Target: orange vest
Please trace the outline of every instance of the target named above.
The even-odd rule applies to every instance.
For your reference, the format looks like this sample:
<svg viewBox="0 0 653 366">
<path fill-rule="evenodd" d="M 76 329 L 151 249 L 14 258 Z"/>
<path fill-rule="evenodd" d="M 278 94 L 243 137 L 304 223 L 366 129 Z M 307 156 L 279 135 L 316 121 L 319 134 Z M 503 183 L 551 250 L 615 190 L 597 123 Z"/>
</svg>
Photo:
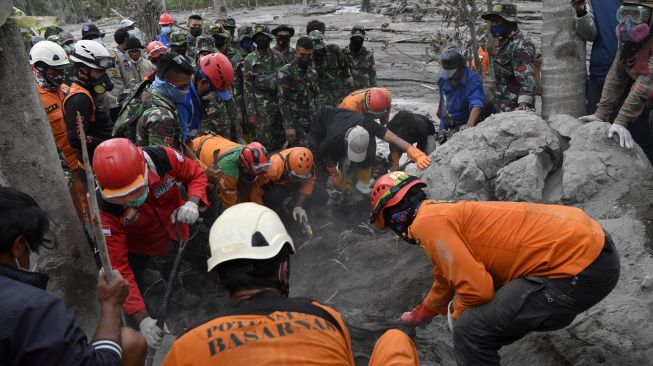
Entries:
<svg viewBox="0 0 653 366">
<path fill-rule="evenodd" d="M 308 365 L 354 366 L 350 335 L 338 312 L 326 306 L 313 302 L 313 304 L 320 307 L 332 315 L 339 324 L 342 333 L 333 325 L 321 318 L 314 315 L 287 311 L 277 311 L 267 315 L 237 315 L 220 317 L 207 322 L 193 329 L 175 341 L 162 365 L 168 366 L 215 365 L 297 366 Z"/>
<path fill-rule="evenodd" d="M 65 156 L 68 167 L 73 171 L 79 168 L 79 163 L 75 153 L 68 140 L 66 124 L 64 118 L 63 104 L 64 98 L 64 91 L 61 89 L 57 91 L 48 90 L 37 84 L 37 89 L 39 92 L 42 104 L 45 109 L 55 142 L 57 146 Z"/>
<path fill-rule="evenodd" d="M 338 108 L 347 110 L 363 114 L 366 114 L 367 112 L 365 104 L 366 93 L 370 88 L 354 91 L 344 98 L 338 107 Z M 388 110 L 386 114 L 380 119 L 381 123 L 385 125 L 389 122 L 389 117 L 391 109 L 392 101 L 392 97 L 388 90 L 384 88 L 382 88 L 385 92 L 388 103 Z"/>
<path fill-rule="evenodd" d="M 473 202 L 441 203 L 434 201 L 424 201 L 408 231 L 409 238 L 415 239 L 434 264 L 433 274 L 435 282 L 423 303 L 430 309 L 441 314 L 447 314 L 447 305 L 456 293 L 453 316 L 457 319 L 466 308 L 482 305 L 493 298 L 495 290 L 520 277 L 533 276 L 552 278 L 561 278 L 575 276 L 590 265 L 599 255 L 603 248 L 605 239 L 601 225 L 578 208 L 565 206 L 515 202 Z"/>
<path fill-rule="evenodd" d="M 95 112 L 96 108 L 94 100 L 91 94 L 87 89 L 80 85 L 76 83 L 73 83 L 68 94 L 65 98 L 63 102 L 64 106 L 66 102 L 66 101 L 74 95 L 81 93 L 86 95 L 90 101 L 92 105 L 92 113 L 89 120 L 90 122 L 94 122 L 95 120 Z"/>
</svg>

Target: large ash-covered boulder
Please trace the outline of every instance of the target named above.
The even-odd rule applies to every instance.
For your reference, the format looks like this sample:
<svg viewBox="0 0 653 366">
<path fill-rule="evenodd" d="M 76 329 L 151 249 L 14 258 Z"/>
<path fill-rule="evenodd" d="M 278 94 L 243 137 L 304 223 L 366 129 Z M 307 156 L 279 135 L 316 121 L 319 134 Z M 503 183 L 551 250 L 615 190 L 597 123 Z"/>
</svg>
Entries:
<svg viewBox="0 0 653 366">
<path fill-rule="evenodd" d="M 633 187 L 639 186 L 641 182 L 650 180 L 653 176 L 653 170 L 643 150 L 638 146 L 632 149 L 622 148 L 616 138 L 608 138 L 609 123 L 601 122 L 592 122 L 574 128 L 569 134 L 569 147 L 564 153 L 562 169 L 562 199 L 571 202 L 589 202 L 593 201 L 614 202 Z"/>
<path fill-rule="evenodd" d="M 459 132 L 432 154 L 433 165 L 418 175 L 427 181 L 429 197 L 440 199 L 498 200 L 541 201 L 545 180 L 549 173 L 559 162 L 562 155 L 559 137 L 542 118 L 533 113 L 523 112 L 512 112 L 493 115 L 476 127 Z"/>
</svg>

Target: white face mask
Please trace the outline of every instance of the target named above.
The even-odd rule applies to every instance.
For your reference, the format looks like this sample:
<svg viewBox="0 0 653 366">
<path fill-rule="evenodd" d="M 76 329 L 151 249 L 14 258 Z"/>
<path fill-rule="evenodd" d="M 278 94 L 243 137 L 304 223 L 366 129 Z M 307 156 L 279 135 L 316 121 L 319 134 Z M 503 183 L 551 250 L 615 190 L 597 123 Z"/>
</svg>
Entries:
<svg viewBox="0 0 653 366">
<path fill-rule="evenodd" d="M 92 40 L 100 44 L 104 45 L 103 39 L 101 38 L 97 38 Z"/>
<path fill-rule="evenodd" d="M 206 95 L 201 97 L 203 98 L 202 99 L 206 101 L 210 101 L 216 99 L 218 96 L 217 92 L 214 90 L 210 92 Z"/>
<path fill-rule="evenodd" d="M 28 268 L 22 268 L 17 258 L 15 258 L 15 261 L 18 269 L 27 271 L 31 272 L 35 272 L 38 263 L 39 255 L 37 252 L 31 251 L 31 250 L 28 244 L 26 244 L 28 251 L 29 251 Z"/>
</svg>

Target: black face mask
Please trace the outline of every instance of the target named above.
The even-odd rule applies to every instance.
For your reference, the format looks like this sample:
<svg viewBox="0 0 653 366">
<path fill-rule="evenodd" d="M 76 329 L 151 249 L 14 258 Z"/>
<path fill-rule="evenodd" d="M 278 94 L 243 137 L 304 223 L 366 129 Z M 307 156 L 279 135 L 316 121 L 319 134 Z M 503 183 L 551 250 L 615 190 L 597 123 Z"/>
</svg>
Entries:
<svg viewBox="0 0 653 366">
<path fill-rule="evenodd" d="M 114 87 L 113 83 L 109 76 L 106 73 L 98 79 L 91 79 L 90 85 L 92 90 L 97 94 L 101 94 L 112 91 Z"/>
<path fill-rule="evenodd" d="M 284 49 L 288 48 L 288 46 L 290 42 L 291 37 L 289 36 L 278 36 L 276 42 L 278 47 Z"/>
<path fill-rule="evenodd" d="M 311 63 L 312 61 L 311 57 L 303 56 L 298 58 L 297 57 L 297 62 L 300 68 L 305 71 Z"/>
<path fill-rule="evenodd" d="M 269 38 L 258 38 L 255 42 L 259 50 L 265 50 L 269 49 L 271 41 Z"/>
<path fill-rule="evenodd" d="M 194 38 L 199 37 L 202 33 L 202 28 L 200 27 L 194 27 L 190 28 L 190 33 Z"/>
<path fill-rule="evenodd" d="M 364 41 L 364 39 L 359 37 L 354 37 L 350 39 L 349 49 L 350 48 L 353 52 L 357 53 L 362 49 Z"/>
<path fill-rule="evenodd" d="M 223 37 L 214 37 L 215 43 L 216 48 L 221 49 L 224 45 L 226 43 L 226 39 Z"/>
<path fill-rule="evenodd" d="M 187 49 L 185 48 L 175 48 L 177 49 L 173 49 L 173 53 L 174 52 L 180 55 L 184 56 L 186 55 Z"/>
<path fill-rule="evenodd" d="M 244 38 L 239 42 L 241 49 L 248 51 L 254 50 L 253 49 L 253 43 L 251 39 L 249 38 Z"/>
</svg>

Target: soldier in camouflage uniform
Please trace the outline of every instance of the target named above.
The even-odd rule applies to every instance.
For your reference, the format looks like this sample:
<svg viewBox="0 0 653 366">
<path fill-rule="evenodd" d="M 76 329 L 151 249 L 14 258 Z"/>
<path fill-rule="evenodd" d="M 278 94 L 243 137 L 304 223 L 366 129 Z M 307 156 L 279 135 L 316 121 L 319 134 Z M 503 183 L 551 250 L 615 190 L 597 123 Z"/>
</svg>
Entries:
<svg viewBox="0 0 653 366">
<path fill-rule="evenodd" d="M 205 55 L 218 52 L 217 48 L 215 46 L 215 42 L 213 37 L 209 36 L 199 36 L 196 40 L 196 56 L 193 60 L 193 67 L 197 67 L 199 59 Z"/>
<path fill-rule="evenodd" d="M 493 66 L 496 79 L 494 107 L 494 112 L 506 112 L 516 110 L 532 110 L 535 104 L 534 99 L 536 91 L 536 85 L 534 74 L 535 47 L 531 41 L 518 27 L 519 21 L 516 17 L 517 9 L 515 4 L 507 3 L 493 5 L 492 11 L 481 16 L 491 22 L 491 32 L 498 42 L 498 48 L 487 47 L 489 53 L 495 53 Z"/>
<path fill-rule="evenodd" d="M 279 70 L 286 63 L 283 55 L 271 48 L 270 44 L 274 37 L 270 32 L 269 27 L 262 25 L 255 25 L 253 40 L 257 46 L 256 50 L 245 57 L 243 72 L 243 95 L 248 124 L 254 128 L 254 141 L 258 141 L 271 151 L 277 149 L 278 142 L 282 139 L 281 126 L 281 120 L 278 101 L 277 80 L 276 80 Z"/>
<path fill-rule="evenodd" d="M 276 27 L 272 30 L 272 34 L 276 37 L 276 44 L 273 49 L 277 51 L 283 55 L 287 64 L 293 61 L 295 57 L 294 53 L 295 49 L 290 46 L 290 42 L 295 33 L 294 27 L 284 24 L 283 24 Z"/>
<path fill-rule="evenodd" d="M 377 86 L 376 75 L 376 68 L 373 51 L 368 49 L 363 45 L 365 38 L 365 29 L 361 26 L 354 26 L 351 31 L 350 38 L 350 44 L 343 50 L 352 76 L 355 89 L 363 89 Z"/>
<path fill-rule="evenodd" d="M 59 34 L 57 38 L 57 42 L 66 52 L 69 57 L 72 54 L 74 50 L 75 39 L 70 31 L 64 31 Z M 65 77 L 64 78 L 64 84 L 70 86 L 73 80 L 75 72 L 72 62 L 64 68 Z"/>
<path fill-rule="evenodd" d="M 189 59 L 194 61 L 197 57 L 198 50 L 197 49 L 197 39 L 202 36 L 203 26 L 203 20 L 201 16 L 197 14 L 189 15 L 186 26 L 189 31 L 188 40 L 189 41 L 188 48 L 186 55 Z"/>
<path fill-rule="evenodd" d="M 313 58 L 315 67 L 319 77 L 319 82 L 321 105 L 335 107 L 341 102 L 343 98 L 351 92 L 354 88 L 353 82 L 345 56 L 341 49 L 335 44 L 325 45 L 321 31 L 314 30 L 308 35 L 314 41 L 314 54 Z"/>
<path fill-rule="evenodd" d="M 185 149 L 184 141 L 188 132 L 181 126 L 176 104 L 181 104 L 186 96 L 194 69 L 188 60 L 184 57 L 170 53 L 161 56 L 157 64 L 157 75 L 150 88 L 143 91 L 140 101 L 136 100 L 129 103 L 128 107 L 124 110 L 114 128 L 113 135 L 134 139 L 137 146 L 159 145 L 172 147 L 184 152 L 191 157 L 190 152 Z M 128 119 L 122 119 L 124 113 Z"/>
<path fill-rule="evenodd" d="M 215 46 L 218 52 L 225 54 L 229 58 L 231 56 L 226 54 L 226 50 L 229 48 L 232 54 L 236 51 L 231 48 L 231 36 L 229 32 L 220 24 L 210 26 L 209 33 L 212 37 L 214 41 Z"/>
<path fill-rule="evenodd" d="M 283 126 L 287 140 L 291 146 L 307 146 L 307 135 L 313 114 L 321 108 L 320 101 L 319 81 L 317 73 L 312 66 L 313 42 L 310 37 L 302 36 L 297 41 L 295 52 L 295 59 L 281 68 L 278 74 L 279 92 L 279 105 L 283 120 Z"/>
<path fill-rule="evenodd" d="M 247 48 L 243 50 L 242 46 L 239 50 L 232 47 L 232 43 L 228 42 L 224 49 L 221 53 L 225 54 L 229 59 L 234 69 L 234 81 L 232 85 L 232 94 L 237 110 L 238 120 L 245 135 L 246 141 L 251 141 L 251 135 L 249 131 L 249 127 L 245 121 L 245 117 L 244 113 L 245 109 L 244 100 L 244 88 L 243 73 L 245 58 L 253 49 L 252 44 L 253 28 L 249 25 L 242 25 L 238 31 L 238 42 L 251 45 Z"/>
<path fill-rule="evenodd" d="M 187 32 L 181 31 L 175 31 L 170 34 L 169 44 L 171 51 L 180 55 L 186 56 L 188 51 L 188 47 L 190 43 L 190 37 Z"/>
</svg>

